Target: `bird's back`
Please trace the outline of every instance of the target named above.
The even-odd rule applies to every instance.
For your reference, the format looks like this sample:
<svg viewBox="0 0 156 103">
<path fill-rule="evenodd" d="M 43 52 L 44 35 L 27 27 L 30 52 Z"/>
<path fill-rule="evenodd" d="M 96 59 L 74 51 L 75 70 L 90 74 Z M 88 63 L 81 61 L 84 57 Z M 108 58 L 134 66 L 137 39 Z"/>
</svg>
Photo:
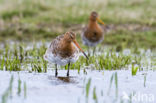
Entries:
<svg viewBox="0 0 156 103">
<path fill-rule="evenodd" d="M 51 43 L 48 49 L 50 49 L 51 52 L 55 55 L 57 55 L 57 53 L 61 47 L 61 41 L 63 40 L 64 36 L 64 34 L 63 34 L 59 36 L 54 39 Z"/>
</svg>

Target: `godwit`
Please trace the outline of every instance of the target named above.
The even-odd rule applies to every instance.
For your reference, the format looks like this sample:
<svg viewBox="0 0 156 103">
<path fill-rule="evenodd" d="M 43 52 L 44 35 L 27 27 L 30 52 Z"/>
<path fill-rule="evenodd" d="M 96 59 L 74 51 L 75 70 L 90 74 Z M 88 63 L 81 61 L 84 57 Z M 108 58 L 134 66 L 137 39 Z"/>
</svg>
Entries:
<svg viewBox="0 0 156 103">
<path fill-rule="evenodd" d="M 67 32 L 64 34 L 59 36 L 51 42 L 51 43 L 49 47 L 46 51 L 45 56 L 44 54 L 44 59 L 52 63 L 55 63 L 55 75 L 56 77 L 58 73 L 57 70 L 57 65 L 64 65 L 68 64 L 68 67 L 67 76 L 69 76 L 69 71 L 70 63 L 73 63 L 77 61 L 79 57 L 79 48 L 80 50 L 86 57 L 88 59 L 87 55 L 85 53 L 80 47 L 76 40 L 76 34 L 72 32 Z"/>
<path fill-rule="evenodd" d="M 103 41 L 103 37 L 104 35 L 103 30 L 99 24 L 98 25 L 97 21 L 101 23 L 101 24 L 105 24 L 104 23 L 103 21 L 99 19 L 98 14 L 96 12 L 92 12 L 89 19 L 89 23 L 83 30 L 81 36 L 83 44 L 89 46 L 89 47 L 92 46 L 96 46 L 97 44 L 102 42 Z"/>
</svg>

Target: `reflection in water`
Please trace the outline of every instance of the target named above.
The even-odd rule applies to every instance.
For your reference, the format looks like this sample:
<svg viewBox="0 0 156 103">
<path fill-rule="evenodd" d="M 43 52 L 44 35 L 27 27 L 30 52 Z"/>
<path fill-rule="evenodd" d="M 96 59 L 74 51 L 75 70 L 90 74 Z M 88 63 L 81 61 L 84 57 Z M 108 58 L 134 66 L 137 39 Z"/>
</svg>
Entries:
<svg viewBox="0 0 156 103">
<path fill-rule="evenodd" d="M 78 83 L 78 79 L 77 81 L 78 78 L 75 76 L 68 76 L 70 77 L 64 76 L 59 76 L 57 77 L 53 76 L 49 76 L 48 78 L 53 81 L 54 84 L 60 84 L 64 83 L 62 84 L 67 83 Z"/>
<path fill-rule="evenodd" d="M 57 77 L 57 79 L 62 81 L 65 82 L 70 83 L 75 81 L 71 78 L 73 77 Z"/>
</svg>

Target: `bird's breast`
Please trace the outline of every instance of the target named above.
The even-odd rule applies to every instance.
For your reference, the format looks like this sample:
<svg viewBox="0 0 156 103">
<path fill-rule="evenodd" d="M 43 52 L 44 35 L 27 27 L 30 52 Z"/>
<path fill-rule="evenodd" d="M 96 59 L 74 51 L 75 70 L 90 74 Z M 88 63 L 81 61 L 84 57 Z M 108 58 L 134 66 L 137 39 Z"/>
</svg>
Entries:
<svg viewBox="0 0 156 103">
<path fill-rule="evenodd" d="M 61 46 L 60 50 L 58 51 L 58 55 L 62 57 L 63 58 L 68 58 L 74 56 L 74 54 L 78 52 L 78 51 L 74 44 L 70 43 L 71 44 L 66 44 L 65 46 L 65 44 Z"/>
<path fill-rule="evenodd" d="M 88 30 L 88 31 L 85 35 L 85 37 L 89 40 L 93 42 L 96 42 L 100 40 L 101 38 L 102 40 L 103 34 L 101 31 L 93 30 Z"/>
</svg>

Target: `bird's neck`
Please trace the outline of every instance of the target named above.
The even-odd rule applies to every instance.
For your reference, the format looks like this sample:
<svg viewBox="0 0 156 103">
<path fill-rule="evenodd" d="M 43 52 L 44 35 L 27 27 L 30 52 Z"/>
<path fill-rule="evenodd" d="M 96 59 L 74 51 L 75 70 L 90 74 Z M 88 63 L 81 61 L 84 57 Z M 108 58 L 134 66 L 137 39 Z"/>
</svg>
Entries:
<svg viewBox="0 0 156 103">
<path fill-rule="evenodd" d="M 89 20 L 89 22 L 88 27 L 91 28 L 97 27 L 98 25 L 97 21 Z"/>
<path fill-rule="evenodd" d="M 63 40 L 61 44 L 62 44 L 61 49 L 63 49 L 65 51 L 70 51 L 72 48 L 72 42 L 71 42 L 64 40 Z"/>
<path fill-rule="evenodd" d="M 73 55 L 73 54 L 75 50 L 75 48 L 73 48 L 73 46 L 72 42 L 63 41 L 60 49 L 61 49 L 61 56 L 64 57 L 68 57 L 72 55 Z"/>
</svg>

